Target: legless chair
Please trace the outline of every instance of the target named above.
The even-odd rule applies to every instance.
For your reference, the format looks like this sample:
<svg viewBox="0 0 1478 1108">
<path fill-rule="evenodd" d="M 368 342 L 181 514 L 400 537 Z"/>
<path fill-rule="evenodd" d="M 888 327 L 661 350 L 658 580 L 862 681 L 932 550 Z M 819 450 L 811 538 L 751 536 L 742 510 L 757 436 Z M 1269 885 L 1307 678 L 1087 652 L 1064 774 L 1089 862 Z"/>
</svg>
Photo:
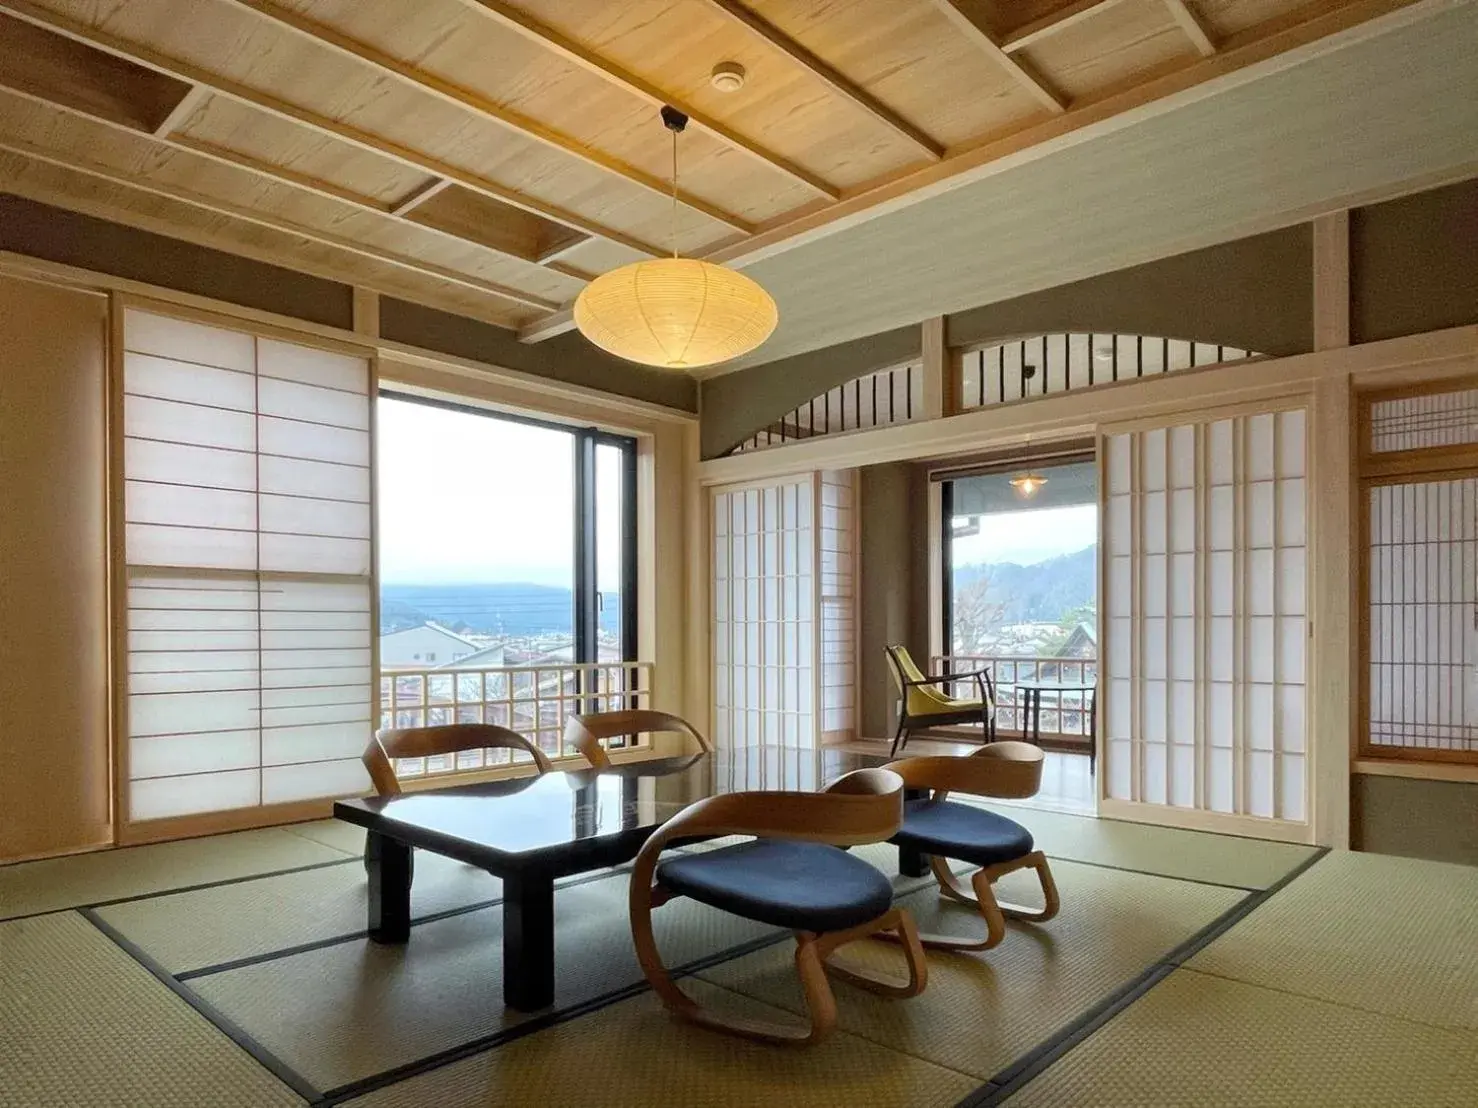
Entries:
<svg viewBox="0 0 1478 1108">
<path fill-rule="evenodd" d="M 630 880 L 630 917 L 637 954 L 645 976 L 665 1005 L 680 1017 L 719 1031 L 776 1043 L 813 1044 L 828 1034 L 836 1023 L 836 1005 L 826 972 L 876 992 L 899 997 L 917 996 L 927 984 L 927 966 L 914 923 L 906 911 L 893 906 L 891 883 L 874 867 L 837 847 L 885 840 L 901 827 L 903 780 L 885 769 L 850 772 L 822 793 L 748 792 L 717 795 L 691 804 L 655 832 L 639 853 Z M 673 982 L 662 962 L 653 933 L 651 910 L 677 896 L 686 896 L 722 910 L 796 932 L 796 964 L 810 1017 L 809 1026 L 775 1024 L 720 1016 L 702 1008 Z M 891 980 L 825 964 L 837 946 L 880 932 L 894 932 L 906 951 L 909 981 Z M 660 851 L 674 839 L 755 834 L 756 840 L 659 862 Z"/>
<path fill-rule="evenodd" d="M 986 797 L 1018 798 L 1036 794 L 1040 784 L 1044 752 L 1032 744 L 1014 741 L 994 742 L 967 756 L 915 757 L 894 762 L 885 767 L 901 776 L 909 788 L 935 790 L 930 798 L 907 801 L 902 829 L 890 840 L 904 849 L 926 853 L 943 895 L 978 908 L 988 931 L 983 941 L 943 936 L 922 936 L 925 947 L 958 950 L 987 950 L 998 944 L 1005 935 L 1005 918 L 1042 922 L 1054 918 L 1060 907 L 1058 893 L 1045 855 L 1036 849 L 1028 829 L 994 812 L 946 799 L 949 792 L 963 792 Z M 1041 910 L 997 902 L 992 886 L 1000 877 L 1025 867 L 1036 870 L 1045 901 Z M 972 877 L 970 891 L 950 869 L 949 858 L 981 866 Z"/>
<path fill-rule="evenodd" d="M 403 792 L 393 765 L 396 759 L 431 757 L 484 748 L 509 748 L 530 754 L 540 774 L 547 772 L 553 767 L 547 755 L 522 735 L 499 725 L 466 723 L 426 727 L 380 730 L 371 740 L 362 757 L 378 795 L 397 795 Z"/>
<path fill-rule="evenodd" d="M 890 752 L 891 758 L 905 745 L 912 730 L 922 727 L 981 722 L 987 743 L 995 738 L 994 689 L 988 668 L 970 672 L 930 677 L 920 671 L 906 648 L 900 645 L 890 645 L 885 648 L 893 678 L 901 699 L 898 725 Z M 973 679 L 979 692 L 979 698 L 955 698 L 943 691 L 950 683 Z"/>
<path fill-rule="evenodd" d="M 703 753 L 711 753 L 714 747 L 693 725 L 676 715 L 648 709 L 631 709 L 615 711 L 574 715 L 567 721 L 563 745 L 577 749 L 596 770 L 606 769 L 611 763 L 608 753 L 601 740 L 619 736 L 643 733 L 679 733 L 691 736 Z"/>
</svg>

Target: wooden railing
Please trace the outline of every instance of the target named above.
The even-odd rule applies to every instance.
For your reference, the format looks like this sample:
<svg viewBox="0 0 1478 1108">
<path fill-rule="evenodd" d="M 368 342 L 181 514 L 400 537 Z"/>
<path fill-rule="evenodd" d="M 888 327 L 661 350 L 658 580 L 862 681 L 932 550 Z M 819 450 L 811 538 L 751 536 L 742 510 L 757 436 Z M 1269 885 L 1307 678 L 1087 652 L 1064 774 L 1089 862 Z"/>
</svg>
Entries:
<svg viewBox="0 0 1478 1108">
<path fill-rule="evenodd" d="M 646 662 L 560 663 L 513 667 L 380 668 L 380 727 L 415 727 L 459 723 L 487 723 L 507 727 L 524 735 L 555 760 L 581 757 L 562 745 L 566 719 L 577 713 L 649 707 L 653 664 Z M 472 750 L 452 756 L 397 761 L 397 773 L 402 776 L 428 776 L 489 769 L 520 763 L 509 749 Z M 624 736 L 605 741 L 613 749 L 637 749 L 649 744 L 649 736 Z"/>
<path fill-rule="evenodd" d="M 1012 656 L 956 654 L 931 658 L 931 674 L 966 673 L 989 667 L 997 701 L 996 726 L 999 735 L 1020 735 L 1027 726 L 1024 682 L 1058 682 L 1091 686 L 1097 682 L 1097 660 L 1026 655 Z M 1049 689 L 1042 692 L 1039 727 L 1040 736 L 1088 747 L 1091 730 L 1090 699 L 1086 693 Z M 972 678 L 950 684 L 950 695 L 975 698 L 979 694 Z"/>
</svg>

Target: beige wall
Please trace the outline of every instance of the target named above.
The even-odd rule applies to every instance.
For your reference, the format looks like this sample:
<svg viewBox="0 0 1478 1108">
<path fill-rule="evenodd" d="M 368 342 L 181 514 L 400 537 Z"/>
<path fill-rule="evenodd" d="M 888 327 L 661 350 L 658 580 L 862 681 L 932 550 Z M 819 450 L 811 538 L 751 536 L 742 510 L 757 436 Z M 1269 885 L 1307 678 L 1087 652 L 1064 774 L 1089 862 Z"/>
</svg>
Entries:
<svg viewBox="0 0 1478 1108">
<path fill-rule="evenodd" d="M 859 583 L 857 598 L 860 699 L 859 735 L 868 738 L 891 737 L 897 724 L 895 695 L 883 648 L 895 642 L 905 645 L 923 666 L 928 648 L 927 577 L 927 515 L 923 476 L 912 463 L 891 463 L 858 469 Z"/>
<path fill-rule="evenodd" d="M 100 846 L 110 840 L 110 786 L 108 742 L 108 639 L 106 495 L 106 299 L 98 296 L 0 276 L 0 514 L 0 735 L 0 860 Z"/>
</svg>

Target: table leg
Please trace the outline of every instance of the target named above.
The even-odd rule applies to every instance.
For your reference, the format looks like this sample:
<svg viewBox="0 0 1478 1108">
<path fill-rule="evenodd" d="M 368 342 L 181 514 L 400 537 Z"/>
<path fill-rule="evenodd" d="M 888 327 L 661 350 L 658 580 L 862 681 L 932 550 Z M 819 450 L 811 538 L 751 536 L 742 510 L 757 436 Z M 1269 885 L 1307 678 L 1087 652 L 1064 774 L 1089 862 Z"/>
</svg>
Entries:
<svg viewBox="0 0 1478 1108">
<path fill-rule="evenodd" d="M 508 1007 L 521 1011 L 533 1011 L 548 1007 L 554 1001 L 554 934 L 553 879 L 549 874 L 533 873 L 503 876 L 503 945 L 504 1001 Z"/>
<path fill-rule="evenodd" d="M 1033 743 L 1040 746 L 1040 723 L 1042 695 L 1042 689 L 1031 690 L 1032 698 L 1032 739 Z"/>
<path fill-rule="evenodd" d="M 915 848 L 899 845 L 899 871 L 901 875 L 909 877 L 925 877 L 930 872 L 929 863 L 929 855 Z"/>
<path fill-rule="evenodd" d="M 367 837 L 365 860 L 368 880 L 368 929 L 371 940 L 383 943 L 402 943 L 408 941 L 410 926 L 410 898 L 413 870 L 412 847 L 370 830 Z"/>
</svg>

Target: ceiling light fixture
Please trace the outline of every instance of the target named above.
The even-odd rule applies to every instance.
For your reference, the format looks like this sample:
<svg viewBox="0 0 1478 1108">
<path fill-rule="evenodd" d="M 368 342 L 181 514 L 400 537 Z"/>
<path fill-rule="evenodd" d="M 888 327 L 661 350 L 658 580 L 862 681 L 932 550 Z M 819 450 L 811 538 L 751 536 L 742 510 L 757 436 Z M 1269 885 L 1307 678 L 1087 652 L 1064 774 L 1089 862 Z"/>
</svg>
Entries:
<svg viewBox="0 0 1478 1108">
<path fill-rule="evenodd" d="M 641 364 L 677 369 L 689 369 L 728 361 L 755 349 L 771 335 L 779 319 L 774 299 L 754 280 L 729 268 L 699 259 L 678 257 L 676 246 L 677 194 L 677 137 L 689 122 L 686 115 L 666 105 L 660 113 L 664 124 L 672 132 L 673 256 L 632 263 L 599 276 L 581 291 L 574 305 L 574 322 L 581 333 L 598 347 L 621 358 Z"/>
<path fill-rule="evenodd" d="M 1048 483 L 1048 478 L 1036 472 L 1029 472 L 1010 479 L 1009 483 L 1016 491 L 1018 496 L 1024 500 L 1031 500 L 1040 489 Z"/>
<path fill-rule="evenodd" d="M 721 92 L 728 93 L 736 92 L 743 88 L 747 74 L 745 68 L 737 62 L 727 61 L 715 64 L 710 77 L 712 87 Z"/>
</svg>

